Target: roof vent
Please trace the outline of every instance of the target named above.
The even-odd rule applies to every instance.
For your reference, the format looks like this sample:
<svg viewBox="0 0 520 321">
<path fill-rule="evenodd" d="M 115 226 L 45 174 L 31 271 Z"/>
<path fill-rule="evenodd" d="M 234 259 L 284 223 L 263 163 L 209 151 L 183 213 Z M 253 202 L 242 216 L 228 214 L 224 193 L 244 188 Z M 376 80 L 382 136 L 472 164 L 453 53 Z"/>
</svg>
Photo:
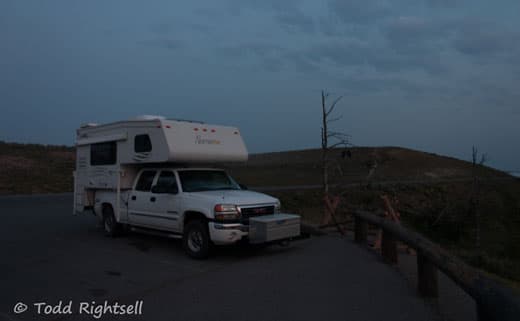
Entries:
<svg viewBox="0 0 520 321">
<path fill-rule="evenodd" d="M 162 120 L 167 119 L 163 116 L 155 115 L 139 115 L 141 116 L 137 116 L 134 120 Z"/>
<path fill-rule="evenodd" d="M 83 123 L 85 124 L 81 124 L 80 127 L 81 128 L 86 128 L 98 126 L 98 124 L 96 123 Z"/>
</svg>

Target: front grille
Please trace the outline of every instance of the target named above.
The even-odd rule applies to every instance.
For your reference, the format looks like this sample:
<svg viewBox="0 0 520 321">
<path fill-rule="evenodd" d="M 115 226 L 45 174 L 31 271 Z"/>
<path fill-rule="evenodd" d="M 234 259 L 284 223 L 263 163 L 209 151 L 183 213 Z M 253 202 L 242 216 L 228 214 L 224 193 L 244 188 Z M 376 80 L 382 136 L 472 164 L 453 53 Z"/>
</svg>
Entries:
<svg viewBox="0 0 520 321">
<path fill-rule="evenodd" d="M 274 214 L 275 205 L 270 205 L 272 206 L 249 207 L 245 208 L 241 208 L 242 223 L 245 224 L 249 224 L 249 218 L 254 217 Z"/>
</svg>

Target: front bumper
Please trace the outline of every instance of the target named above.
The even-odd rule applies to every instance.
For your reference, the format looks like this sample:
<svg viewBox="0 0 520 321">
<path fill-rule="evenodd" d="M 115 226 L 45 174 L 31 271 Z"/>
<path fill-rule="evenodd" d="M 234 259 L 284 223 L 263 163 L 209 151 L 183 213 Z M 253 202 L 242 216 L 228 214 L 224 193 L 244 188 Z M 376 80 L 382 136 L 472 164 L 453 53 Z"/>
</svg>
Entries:
<svg viewBox="0 0 520 321">
<path fill-rule="evenodd" d="M 209 222 L 209 230 L 210 238 L 214 244 L 221 245 L 231 244 L 236 242 L 240 240 L 244 237 L 248 236 L 249 232 L 249 226 L 238 223 L 228 224 L 217 223 L 213 222 Z"/>
<path fill-rule="evenodd" d="M 294 238 L 300 235 L 300 216 L 292 214 L 281 214 L 277 214 L 254 217 L 249 220 L 249 225 L 242 224 L 238 222 L 224 224 L 210 221 L 209 226 L 210 237 L 214 244 L 229 244 L 234 243 L 246 237 L 249 242 L 254 244 L 275 242 L 281 240 Z"/>
</svg>

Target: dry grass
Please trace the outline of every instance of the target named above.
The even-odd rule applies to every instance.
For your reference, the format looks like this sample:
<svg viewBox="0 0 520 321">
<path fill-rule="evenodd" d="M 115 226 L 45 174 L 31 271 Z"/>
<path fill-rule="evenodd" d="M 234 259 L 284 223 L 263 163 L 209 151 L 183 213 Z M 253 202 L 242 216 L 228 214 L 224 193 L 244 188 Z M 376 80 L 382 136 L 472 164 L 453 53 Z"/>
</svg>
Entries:
<svg viewBox="0 0 520 321">
<path fill-rule="evenodd" d="M 332 157 L 336 160 L 332 170 L 332 183 L 346 183 L 365 182 L 371 164 L 376 158 L 378 166 L 372 178 L 373 181 L 418 180 L 431 181 L 471 177 L 471 167 L 470 163 L 453 158 L 396 147 L 386 147 L 370 148 L 358 147 L 351 150 L 352 158 L 343 158 L 341 150 L 334 151 Z M 309 185 L 321 184 L 321 150 L 309 150 L 252 155 L 246 164 L 229 166 L 232 174 L 244 184 L 254 186 Z M 481 174 L 485 177 L 507 177 L 510 175 L 488 167 L 481 167 Z"/>
<path fill-rule="evenodd" d="M 49 146 L 30 144 L 21 144 L 0 142 L 0 194 L 23 194 L 46 193 L 63 192 L 72 191 L 72 173 L 74 165 L 74 148 L 62 146 Z"/>
</svg>

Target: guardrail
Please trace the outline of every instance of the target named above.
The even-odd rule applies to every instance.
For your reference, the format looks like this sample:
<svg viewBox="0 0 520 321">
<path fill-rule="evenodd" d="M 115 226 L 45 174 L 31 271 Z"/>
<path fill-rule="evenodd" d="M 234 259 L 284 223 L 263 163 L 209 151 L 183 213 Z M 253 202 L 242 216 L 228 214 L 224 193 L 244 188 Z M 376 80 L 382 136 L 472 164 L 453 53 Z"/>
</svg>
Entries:
<svg viewBox="0 0 520 321">
<path fill-rule="evenodd" d="M 418 287 L 419 293 L 426 297 L 438 297 L 437 270 L 441 270 L 475 300 L 477 308 L 478 321 L 520 321 L 520 298 L 510 289 L 483 275 L 479 272 L 423 236 L 389 220 L 367 212 L 358 211 L 354 213 L 355 221 L 354 231 L 356 242 L 363 244 L 367 242 L 369 224 L 376 226 L 382 230 L 381 253 L 384 261 L 390 264 L 396 264 L 398 260 L 397 241 L 403 242 L 417 251 Z"/>
</svg>

